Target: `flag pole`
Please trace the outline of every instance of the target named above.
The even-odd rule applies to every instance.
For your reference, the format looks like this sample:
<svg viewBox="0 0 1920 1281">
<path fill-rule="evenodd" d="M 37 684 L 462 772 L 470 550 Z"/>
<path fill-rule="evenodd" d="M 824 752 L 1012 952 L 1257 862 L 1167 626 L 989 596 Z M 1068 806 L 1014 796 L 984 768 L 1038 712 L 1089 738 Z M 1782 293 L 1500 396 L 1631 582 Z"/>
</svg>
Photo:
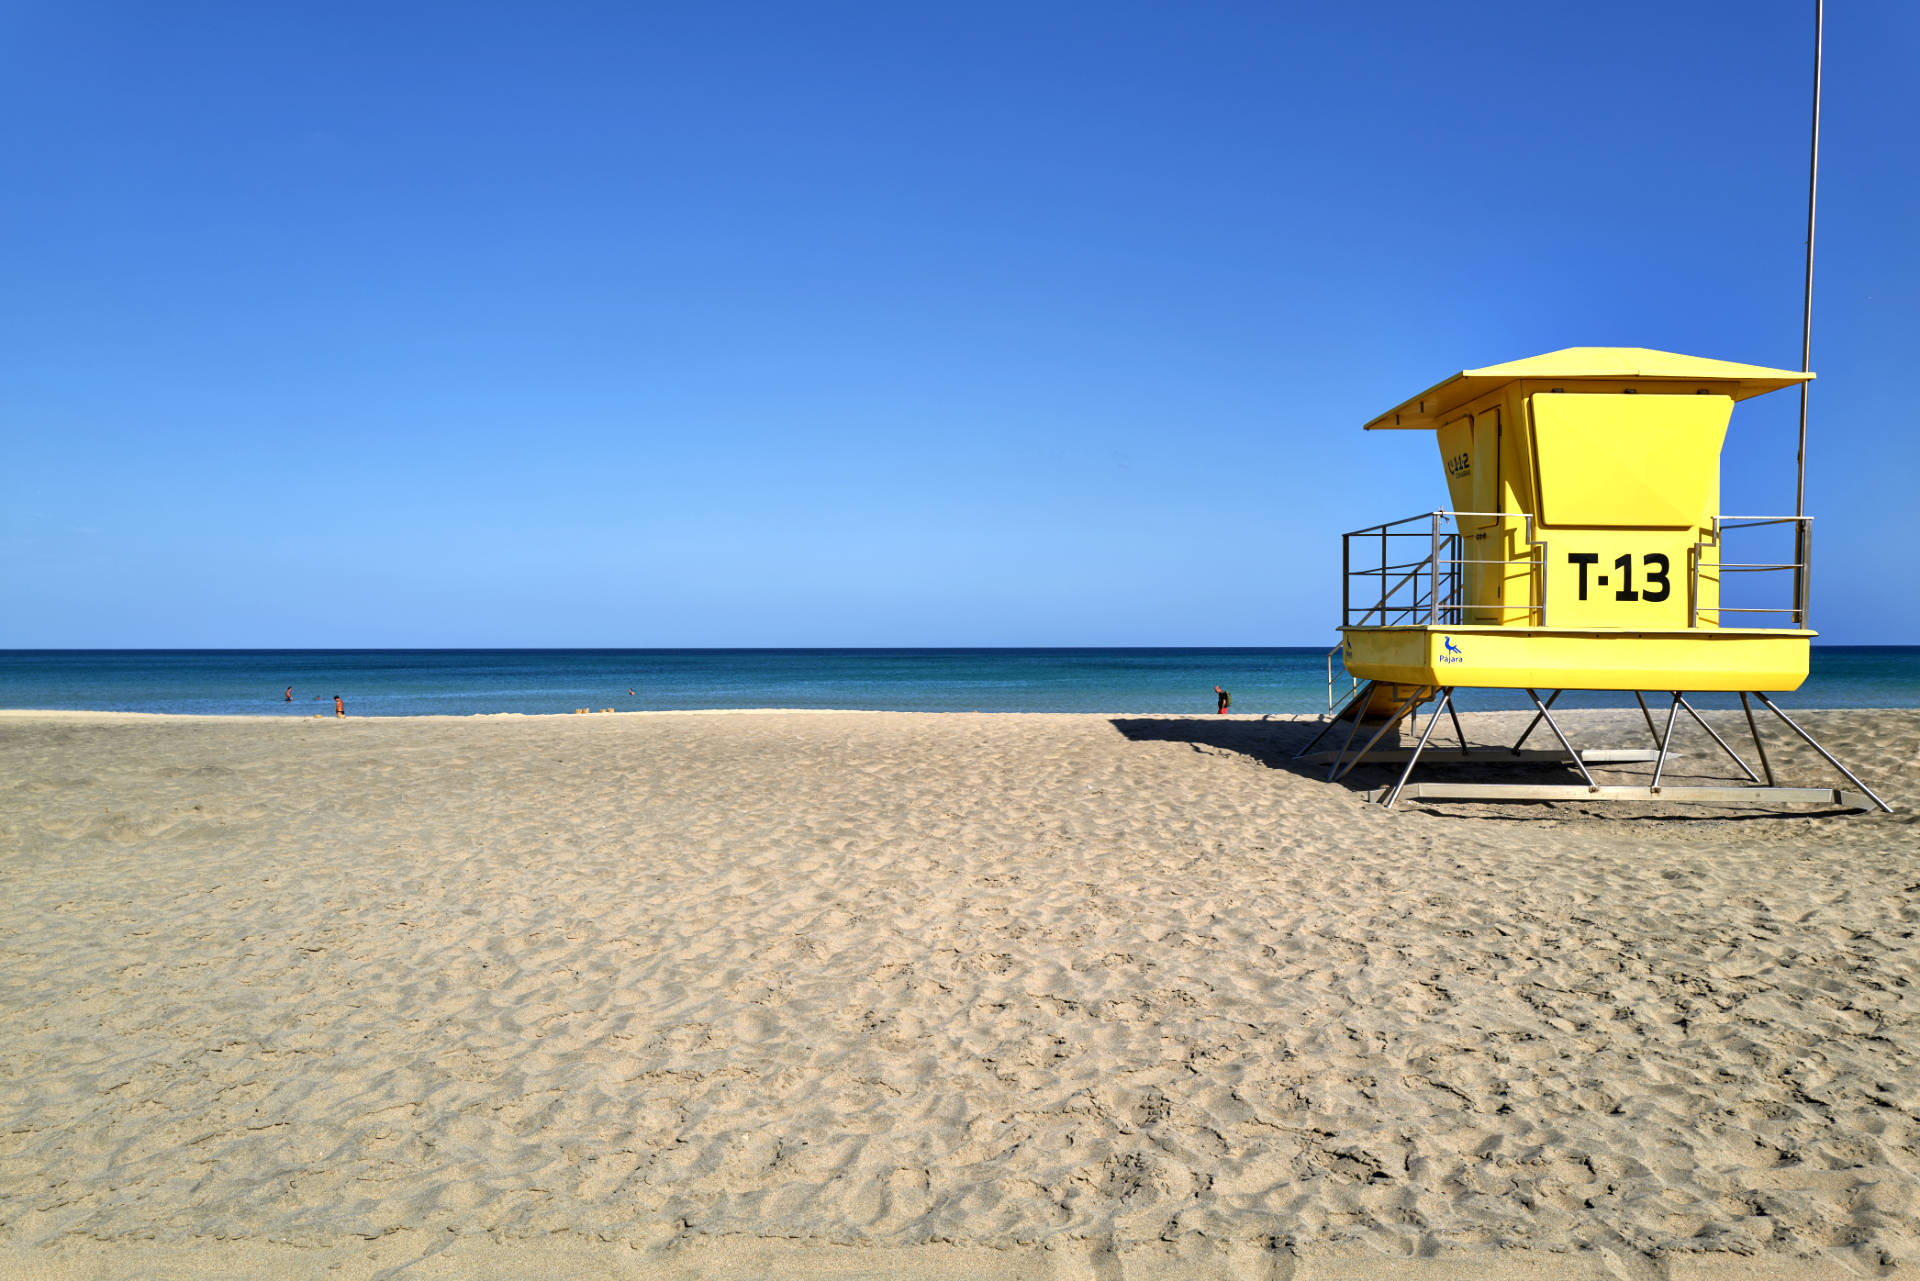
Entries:
<svg viewBox="0 0 1920 1281">
<path fill-rule="evenodd" d="M 1802 372 L 1810 372 L 1810 351 L 1814 271 L 1815 221 L 1817 203 L 1818 164 L 1824 0 L 1815 0 L 1814 65 L 1803 315 Z M 1809 386 L 1804 380 L 1800 386 L 1796 490 L 1796 557 L 1795 612 L 1797 626 L 1807 627 L 1808 607 L 1807 590 L 1809 537 L 1805 517 L 1806 454 Z"/>
</svg>

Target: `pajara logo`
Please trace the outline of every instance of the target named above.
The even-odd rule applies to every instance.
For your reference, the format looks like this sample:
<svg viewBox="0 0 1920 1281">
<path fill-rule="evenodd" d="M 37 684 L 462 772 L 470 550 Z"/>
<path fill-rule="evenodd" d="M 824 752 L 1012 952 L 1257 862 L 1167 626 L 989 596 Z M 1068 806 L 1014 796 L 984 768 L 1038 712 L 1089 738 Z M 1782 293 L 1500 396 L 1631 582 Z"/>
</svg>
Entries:
<svg viewBox="0 0 1920 1281">
<path fill-rule="evenodd" d="M 1443 653 L 1440 657 L 1440 662 L 1451 664 L 1460 663 L 1464 661 L 1462 652 L 1458 646 L 1454 644 L 1450 636 L 1443 636 Z"/>
</svg>

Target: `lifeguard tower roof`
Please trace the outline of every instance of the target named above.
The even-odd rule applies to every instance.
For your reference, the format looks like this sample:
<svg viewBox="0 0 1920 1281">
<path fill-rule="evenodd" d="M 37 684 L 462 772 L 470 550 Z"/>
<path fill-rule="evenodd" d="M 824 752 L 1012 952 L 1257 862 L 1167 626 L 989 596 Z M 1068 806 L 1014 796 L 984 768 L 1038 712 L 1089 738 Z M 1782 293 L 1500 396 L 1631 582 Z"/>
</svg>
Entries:
<svg viewBox="0 0 1920 1281">
<path fill-rule="evenodd" d="M 1566 382 L 1611 382 L 1660 381 L 1694 383 L 1737 401 L 1813 379 L 1813 373 L 1769 368 L 1643 348 L 1619 347 L 1571 347 L 1524 359 L 1458 372 L 1366 424 L 1366 429 L 1437 429 L 1450 412 L 1499 386 L 1524 379 Z"/>
</svg>

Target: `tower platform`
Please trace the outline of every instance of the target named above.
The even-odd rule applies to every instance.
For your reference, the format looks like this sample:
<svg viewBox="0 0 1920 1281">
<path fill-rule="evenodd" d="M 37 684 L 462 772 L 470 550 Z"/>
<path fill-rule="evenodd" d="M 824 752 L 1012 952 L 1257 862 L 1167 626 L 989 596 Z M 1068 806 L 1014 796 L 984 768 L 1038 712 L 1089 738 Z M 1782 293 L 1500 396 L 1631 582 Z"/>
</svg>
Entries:
<svg viewBox="0 0 1920 1281">
<path fill-rule="evenodd" d="M 1693 629 L 1671 630 L 1577 629 L 1469 624 L 1343 627 L 1342 662 L 1348 672 L 1362 680 L 1441 687 L 1730 692 L 1797 690 L 1808 674 L 1813 631 L 1798 629 Z"/>
</svg>

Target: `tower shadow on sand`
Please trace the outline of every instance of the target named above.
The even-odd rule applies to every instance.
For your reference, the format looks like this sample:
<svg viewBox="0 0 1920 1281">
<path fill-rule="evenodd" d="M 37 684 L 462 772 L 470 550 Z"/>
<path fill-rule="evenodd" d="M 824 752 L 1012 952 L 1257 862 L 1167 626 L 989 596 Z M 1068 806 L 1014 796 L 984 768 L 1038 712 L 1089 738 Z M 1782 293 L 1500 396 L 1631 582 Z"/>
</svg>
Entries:
<svg viewBox="0 0 1920 1281">
<path fill-rule="evenodd" d="M 1295 755 L 1321 730 L 1321 722 L 1304 720 L 1191 717 L 1112 717 L 1109 723 L 1130 742 L 1184 744 L 1198 752 L 1239 754 L 1268 768 L 1326 784 L 1328 761 L 1314 756 L 1295 760 Z M 1495 757 L 1479 756 L 1470 764 L 1476 781 L 1531 783 L 1580 781 L 1570 763 L 1535 760 L 1506 763 Z M 1423 811 L 1453 817 L 1559 820 L 1569 816 L 1565 804 L 1502 806 L 1455 804 L 1417 806 Z M 1845 814 L 1843 809 L 1783 814 L 1775 811 L 1674 813 L 1625 810 L 1609 817 L 1670 821 L 1724 821 L 1730 818 L 1808 818 Z M 1696 743 L 1676 744 L 1668 775 L 1678 781 L 1697 777 L 1703 782 L 1719 781 L 1720 766 Z M 1402 768 L 1399 763 L 1363 761 L 1333 785 L 1359 795 L 1392 783 Z M 1431 765 L 1442 768 L 1454 763 L 1448 741 L 1431 748 Z M 1381 746 L 1411 746 L 1411 739 L 1397 736 Z M 1479 740 L 1476 745 L 1483 748 L 1494 744 Z"/>
</svg>

